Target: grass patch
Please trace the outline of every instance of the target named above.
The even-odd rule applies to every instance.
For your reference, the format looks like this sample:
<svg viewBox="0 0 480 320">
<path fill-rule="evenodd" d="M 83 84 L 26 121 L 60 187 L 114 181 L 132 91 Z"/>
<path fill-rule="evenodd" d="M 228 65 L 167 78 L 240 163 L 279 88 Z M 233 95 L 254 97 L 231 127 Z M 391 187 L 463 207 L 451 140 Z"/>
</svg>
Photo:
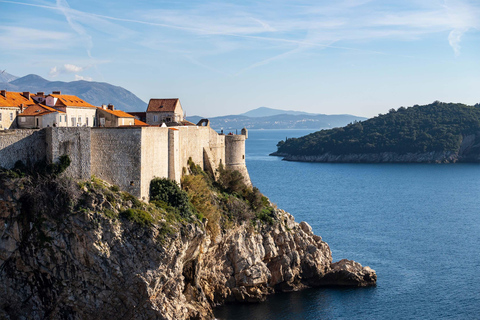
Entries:
<svg viewBox="0 0 480 320">
<path fill-rule="evenodd" d="M 143 227 L 147 227 L 152 226 L 154 220 L 151 214 L 148 212 L 141 209 L 135 209 L 129 208 L 129 209 L 122 211 L 121 214 L 122 217 L 139 225 Z"/>
</svg>

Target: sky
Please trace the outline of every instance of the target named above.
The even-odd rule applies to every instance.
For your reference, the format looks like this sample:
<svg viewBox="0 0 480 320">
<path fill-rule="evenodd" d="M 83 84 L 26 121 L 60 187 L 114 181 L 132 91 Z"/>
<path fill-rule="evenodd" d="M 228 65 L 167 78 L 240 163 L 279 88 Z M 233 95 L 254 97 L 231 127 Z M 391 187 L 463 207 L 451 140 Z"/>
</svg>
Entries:
<svg viewBox="0 0 480 320">
<path fill-rule="evenodd" d="M 124 1 L 58 0 L 54 1 L 36 0 L 10 1 L 0 0 L 0 69 L 17 76 L 36 74 L 52 81 L 68 81 L 81 80 L 105 82 L 126 88 L 146 102 L 151 98 L 179 98 L 187 115 L 215 116 L 240 113 L 261 107 L 329 114 L 348 114 L 371 117 L 390 109 L 440 101 L 473 104 L 480 102 L 480 0 L 406 0 L 390 1 L 350 0 L 326 1 L 322 0 L 206 1 L 192 0 L 178 1 L 148 0 Z"/>
</svg>

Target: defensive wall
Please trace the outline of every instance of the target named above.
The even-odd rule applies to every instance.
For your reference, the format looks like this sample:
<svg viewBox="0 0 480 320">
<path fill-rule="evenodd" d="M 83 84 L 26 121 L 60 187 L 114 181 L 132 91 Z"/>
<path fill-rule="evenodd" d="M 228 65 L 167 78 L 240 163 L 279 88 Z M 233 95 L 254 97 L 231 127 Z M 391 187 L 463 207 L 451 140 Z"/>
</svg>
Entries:
<svg viewBox="0 0 480 320">
<path fill-rule="evenodd" d="M 45 159 L 50 163 L 55 162 L 63 155 L 69 155 L 71 164 L 65 173 L 72 178 L 87 180 L 93 175 L 115 185 L 139 198 L 148 200 L 150 181 L 156 177 L 167 177 L 180 183 L 183 168 L 187 166 L 189 157 L 205 170 L 214 174 L 221 163 L 227 168 L 238 170 L 244 175 L 247 184 L 251 184 L 245 162 L 245 144 L 246 132 L 242 135 L 220 135 L 208 126 L 183 126 L 181 127 L 122 127 L 100 128 L 78 127 L 51 127 L 38 130 L 23 129 L 0 132 L 0 166 L 11 169 L 19 159 L 27 165 Z"/>
</svg>

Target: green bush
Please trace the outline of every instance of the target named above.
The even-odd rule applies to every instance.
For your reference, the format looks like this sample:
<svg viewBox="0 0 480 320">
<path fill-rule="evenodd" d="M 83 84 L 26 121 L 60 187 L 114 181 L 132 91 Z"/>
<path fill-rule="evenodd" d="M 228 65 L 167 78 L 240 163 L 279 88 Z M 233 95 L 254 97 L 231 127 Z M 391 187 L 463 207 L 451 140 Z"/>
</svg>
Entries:
<svg viewBox="0 0 480 320">
<path fill-rule="evenodd" d="M 266 207 L 256 214 L 256 219 L 265 223 L 267 223 L 271 225 L 273 225 L 275 220 L 274 212 L 273 208 L 269 207 Z"/>
<path fill-rule="evenodd" d="M 156 178 L 151 181 L 150 186 L 150 201 L 162 201 L 173 207 L 177 208 L 180 212 L 183 217 L 190 217 L 192 214 L 192 210 L 189 202 L 187 193 L 181 189 L 175 181 L 169 179 L 163 178 Z"/>
<path fill-rule="evenodd" d="M 154 220 L 150 213 L 140 209 L 133 209 L 131 208 L 121 212 L 121 216 L 126 219 L 128 220 L 136 223 L 143 227 L 147 227 L 152 225 L 154 221 Z"/>
<path fill-rule="evenodd" d="M 247 188 L 246 184 L 245 184 L 243 175 L 237 170 L 225 169 L 221 163 L 217 171 L 219 172 L 218 183 L 222 189 L 229 193 L 235 193 L 241 196 Z"/>
</svg>

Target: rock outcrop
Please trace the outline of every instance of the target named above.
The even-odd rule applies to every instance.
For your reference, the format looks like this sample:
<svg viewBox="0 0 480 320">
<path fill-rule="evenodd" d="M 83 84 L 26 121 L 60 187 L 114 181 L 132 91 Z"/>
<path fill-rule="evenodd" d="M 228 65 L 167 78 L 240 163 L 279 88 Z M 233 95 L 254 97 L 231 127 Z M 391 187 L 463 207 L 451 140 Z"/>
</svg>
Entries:
<svg viewBox="0 0 480 320">
<path fill-rule="evenodd" d="M 262 301 L 270 293 L 325 285 L 368 286 L 376 284 L 376 275 L 374 271 L 355 262 L 344 260 L 332 264 L 331 250 L 322 238 L 312 233 L 312 229 L 306 222 L 296 223 L 291 215 L 283 210 L 275 209 L 275 224 L 246 222 L 233 225 L 213 238 L 206 233 L 204 224 L 197 221 L 167 224 L 165 220 L 146 227 L 117 215 L 119 211 L 132 206 L 132 201 L 116 195 L 89 192 L 85 189 L 75 196 L 82 205 L 73 210 L 65 199 L 59 198 L 60 190 L 75 188 L 68 181 L 59 187 L 45 182 L 46 191 L 37 190 L 25 196 L 22 179 L 2 181 L 0 187 L 0 318 L 7 319 L 207 319 L 213 318 L 212 307 L 231 301 L 248 302 Z M 52 204 L 52 210 L 44 210 L 38 204 L 46 195 L 50 196 L 47 202 Z"/>
</svg>

